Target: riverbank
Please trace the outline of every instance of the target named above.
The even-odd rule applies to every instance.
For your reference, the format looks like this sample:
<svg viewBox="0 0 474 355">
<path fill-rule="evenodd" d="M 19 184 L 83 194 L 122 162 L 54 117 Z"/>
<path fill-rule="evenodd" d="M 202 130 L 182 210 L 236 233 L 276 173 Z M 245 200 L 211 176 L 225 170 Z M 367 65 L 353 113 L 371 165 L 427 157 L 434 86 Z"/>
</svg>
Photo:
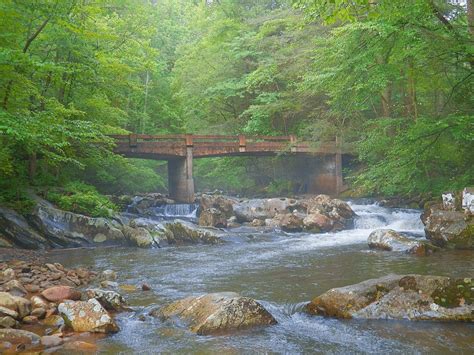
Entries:
<svg viewBox="0 0 474 355">
<path fill-rule="evenodd" d="M 303 228 L 293 231 L 265 224 L 269 213 L 279 214 L 282 210 L 289 215 L 305 212 L 298 209 L 303 203 L 289 199 L 262 199 L 238 202 L 237 213 L 247 217 L 234 221 L 239 224 L 232 228 L 207 227 L 199 226 L 198 209 L 202 209 L 203 205 L 164 207 L 143 202 L 149 206 L 139 214 L 128 211 L 124 215 L 133 228 L 142 228 L 150 233 L 164 229 L 161 238 L 155 237 L 163 248 L 146 249 L 126 246 L 61 249 L 25 253 L 25 260 L 53 263 L 57 262 L 68 268 L 86 267 L 98 272 L 112 268 L 119 279 L 95 286 L 121 293 L 134 312 L 113 313 L 113 319 L 120 331 L 106 337 L 93 335 L 88 342 L 97 345 L 99 351 L 150 352 L 162 351 L 166 352 L 187 351 L 213 352 L 224 347 L 239 352 L 254 349 L 256 343 L 261 351 L 284 351 L 307 352 L 316 347 L 330 351 L 385 351 L 392 347 L 409 351 L 428 349 L 444 351 L 447 347 L 431 335 L 434 327 L 456 340 L 455 350 L 464 351 L 471 346 L 466 340 L 472 329 L 470 324 L 445 326 L 441 324 L 416 326 L 403 322 L 404 339 L 388 325 L 374 320 L 363 326 L 355 320 L 345 324 L 338 320 L 307 315 L 305 308 L 309 301 L 331 289 L 394 273 L 402 275 L 415 274 L 444 276 L 459 279 L 468 277 L 474 268 L 471 250 L 445 250 L 420 256 L 408 254 L 397 247 L 389 251 L 372 249 L 368 242 L 370 235 L 380 230 L 392 230 L 402 236 L 410 244 L 426 241 L 419 210 L 386 208 L 377 204 L 352 202 L 347 203 L 353 213 L 349 229 L 331 229 L 316 233 Z M 185 325 L 163 318 L 161 312 L 169 305 L 186 298 L 224 292 L 228 298 L 231 292 L 237 293 L 245 306 L 248 297 L 261 305 L 273 318 L 268 318 L 269 326 L 255 328 L 252 332 L 242 330 L 223 335 L 209 335 L 198 341 L 195 334 L 189 333 Z M 430 341 L 429 345 L 421 343 L 413 334 L 417 332 Z M 276 206 L 286 206 L 279 211 L 261 206 Z M 74 339 L 79 333 L 69 332 L 66 339 Z M 3 249 L 15 254 L 23 252 L 17 249 Z M 210 208 L 224 209 L 216 201 Z M 254 219 L 264 221 L 264 225 L 255 226 Z M 147 284 L 148 291 L 142 291 L 142 284 Z M 176 221 L 178 211 L 183 221 Z M 275 336 L 283 341 L 274 343 Z M 231 302 L 223 300 L 222 307 Z"/>
</svg>

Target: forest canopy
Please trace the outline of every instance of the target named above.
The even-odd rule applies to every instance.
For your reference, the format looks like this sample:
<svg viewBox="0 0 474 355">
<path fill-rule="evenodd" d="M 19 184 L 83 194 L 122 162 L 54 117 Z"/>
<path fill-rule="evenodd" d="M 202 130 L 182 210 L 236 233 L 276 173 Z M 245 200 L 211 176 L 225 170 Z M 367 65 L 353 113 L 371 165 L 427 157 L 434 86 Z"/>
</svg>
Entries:
<svg viewBox="0 0 474 355">
<path fill-rule="evenodd" d="M 474 1 L 412 0 L 340 0 L 213 0 L 91 0 L 2 0 L 0 4 L 0 199 L 5 202 L 20 201 L 30 188 L 54 192 L 57 200 L 64 195 L 101 199 L 101 194 L 117 194 L 164 190 L 166 186 L 162 163 L 127 159 L 112 153 L 113 143 L 106 135 L 114 133 L 200 133 L 284 135 L 291 134 L 317 142 L 333 140 L 339 136 L 356 146 L 360 162 L 350 174 L 353 186 L 363 195 L 396 195 L 433 194 L 474 184 Z M 201 188 L 221 187 L 236 192 L 272 186 L 271 192 L 278 193 L 281 185 L 290 193 L 291 187 L 273 171 L 279 160 L 220 159 L 199 161 L 196 170 Z M 268 175 L 261 183 L 256 181 L 256 174 Z"/>
</svg>

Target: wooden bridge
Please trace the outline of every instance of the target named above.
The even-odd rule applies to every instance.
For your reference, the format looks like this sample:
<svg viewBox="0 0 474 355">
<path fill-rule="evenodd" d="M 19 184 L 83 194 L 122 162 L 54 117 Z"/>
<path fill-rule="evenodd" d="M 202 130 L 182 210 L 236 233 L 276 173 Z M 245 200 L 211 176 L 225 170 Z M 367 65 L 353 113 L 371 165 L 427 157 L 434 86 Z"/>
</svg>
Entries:
<svg viewBox="0 0 474 355">
<path fill-rule="evenodd" d="M 189 134 L 177 135 L 153 135 L 132 134 L 128 135 L 110 135 L 116 142 L 115 152 L 126 157 L 147 159 L 168 160 L 168 176 L 170 197 L 180 202 L 194 202 L 194 184 L 192 170 L 192 163 L 194 158 L 233 156 L 264 156 L 284 154 L 294 154 L 312 156 L 323 156 L 332 157 L 334 168 L 332 172 L 321 177 L 323 184 L 330 185 L 329 192 L 337 194 L 343 189 L 342 172 L 342 155 L 351 153 L 349 146 L 343 145 L 336 141 L 331 143 L 317 144 L 313 142 L 300 141 L 294 136 L 269 136 L 193 135 Z"/>
</svg>

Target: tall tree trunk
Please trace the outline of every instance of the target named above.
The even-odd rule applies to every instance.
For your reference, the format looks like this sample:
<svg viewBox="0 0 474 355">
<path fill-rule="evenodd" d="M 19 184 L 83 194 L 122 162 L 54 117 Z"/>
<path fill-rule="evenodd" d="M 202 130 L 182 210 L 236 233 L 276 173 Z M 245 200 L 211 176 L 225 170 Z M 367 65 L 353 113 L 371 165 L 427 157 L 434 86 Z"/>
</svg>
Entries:
<svg viewBox="0 0 474 355">
<path fill-rule="evenodd" d="M 391 117 L 392 96 L 392 84 L 388 83 L 386 87 L 382 92 L 381 94 L 382 112 L 383 117 Z"/>
</svg>

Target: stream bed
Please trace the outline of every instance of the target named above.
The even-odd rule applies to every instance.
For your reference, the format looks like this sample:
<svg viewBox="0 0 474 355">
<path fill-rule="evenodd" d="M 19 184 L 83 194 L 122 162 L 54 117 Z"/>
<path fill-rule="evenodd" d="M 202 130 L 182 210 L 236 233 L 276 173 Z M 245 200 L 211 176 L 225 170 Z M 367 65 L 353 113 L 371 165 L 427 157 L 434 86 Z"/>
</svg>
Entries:
<svg viewBox="0 0 474 355">
<path fill-rule="evenodd" d="M 49 258 L 68 267 L 89 266 L 97 270 L 112 269 L 117 272 L 119 284 L 138 285 L 145 283 L 151 286 L 152 291 L 121 291 L 136 312 L 118 314 L 117 319 L 121 332 L 98 341 L 99 350 L 104 353 L 216 353 L 225 354 L 248 353 L 383 353 L 474 353 L 474 324 L 372 320 L 342 320 L 306 315 L 303 311 L 304 304 L 329 289 L 356 283 L 391 273 L 414 273 L 461 277 L 474 276 L 474 259 L 472 251 L 446 251 L 423 257 L 394 252 L 372 251 L 367 247 L 367 238 L 372 230 L 379 228 L 389 228 L 407 233 L 414 238 L 424 237 L 423 226 L 419 218 L 420 212 L 416 210 L 384 208 L 374 204 L 351 203 L 358 216 L 353 229 L 332 233 L 321 234 L 269 232 L 252 228 L 229 229 L 227 245 L 198 245 L 157 249 L 142 249 L 121 247 L 52 251 Z M 221 336 L 198 336 L 180 327 L 146 316 L 145 320 L 139 320 L 139 314 L 147 315 L 150 309 L 187 296 L 222 291 L 232 291 L 259 300 L 278 321 L 278 325 Z"/>
</svg>

